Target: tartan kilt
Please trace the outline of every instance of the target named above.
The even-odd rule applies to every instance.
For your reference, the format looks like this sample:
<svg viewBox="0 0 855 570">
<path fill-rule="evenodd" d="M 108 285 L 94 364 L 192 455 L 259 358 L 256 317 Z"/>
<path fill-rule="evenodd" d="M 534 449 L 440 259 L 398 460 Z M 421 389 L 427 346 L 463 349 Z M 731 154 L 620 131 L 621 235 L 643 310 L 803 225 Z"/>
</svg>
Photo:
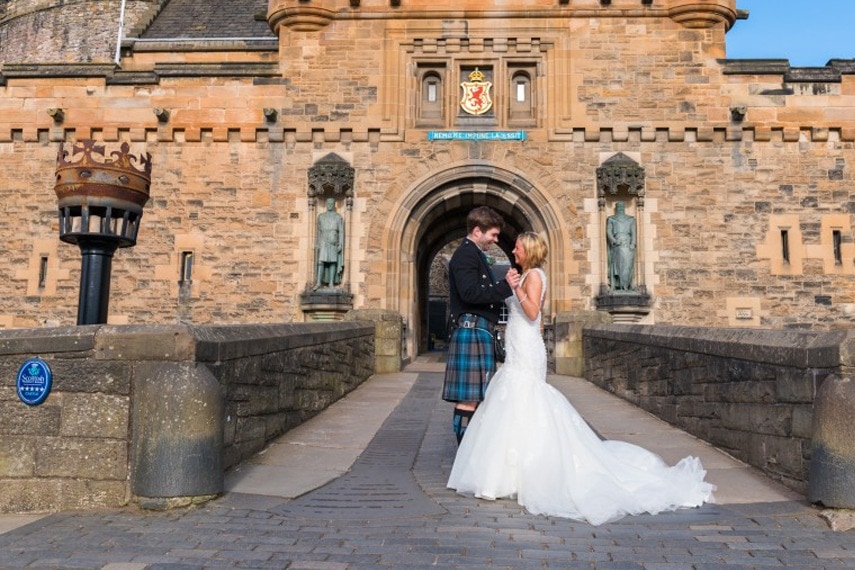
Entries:
<svg viewBox="0 0 855 570">
<path fill-rule="evenodd" d="M 443 400 L 453 402 L 479 402 L 483 400 L 487 385 L 496 368 L 492 336 L 489 331 L 481 328 L 470 328 L 458 327 L 452 332 L 449 344 L 442 398 Z"/>
</svg>

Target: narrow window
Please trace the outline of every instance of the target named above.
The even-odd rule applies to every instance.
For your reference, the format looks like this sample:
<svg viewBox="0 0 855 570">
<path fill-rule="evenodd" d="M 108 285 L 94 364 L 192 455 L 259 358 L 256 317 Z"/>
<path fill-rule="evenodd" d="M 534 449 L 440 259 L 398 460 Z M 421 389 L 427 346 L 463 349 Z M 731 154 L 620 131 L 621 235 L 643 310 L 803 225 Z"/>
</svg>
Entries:
<svg viewBox="0 0 855 570">
<path fill-rule="evenodd" d="M 832 235 L 833 249 L 834 259 L 836 265 L 842 265 L 842 253 L 841 249 L 842 239 L 842 235 L 840 230 L 833 230 Z"/>
<path fill-rule="evenodd" d="M 180 265 L 180 283 L 188 283 L 192 281 L 192 272 L 193 252 L 189 251 L 181 252 Z"/>
<path fill-rule="evenodd" d="M 784 263 L 790 263 L 790 255 L 788 239 L 788 230 L 782 228 L 781 233 L 781 237 L 782 255 Z"/>
<path fill-rule="evenodd" d="M 46 284 L 47 273 L 48 265 L 48 256 L 41 256 L 40 260 L 39 271 L 38 287 L 41 289 L 45 288 Z"/>
<path fill-rule="evenodd" d="M 420 69 L 421 77 L 420 95 L 418 102 L 418 120 L 423 125 L 437 126 L 441 124 L 443 116 L 443 82 L 442 76 L 443 68 L 436 66 L 427 66 Z"/>
<path fill-rule="evenodd" d="M 534 79 L 536 75 L 536 65 L 532 63 L 522 63 L 518 62 L 508 66 L 510 78 L 508 87 L 509 97 L 508 121 L 510 125 L 518 127 L 535 125 L 535 112 L 536 96 L 534 88 Z"/>
<path fill-rule="evenodd" d="M 437 84 L 436 80 L 432 79 L 427 82 L 427 96 L 428 102 L 435 103 L 437 100 Z"/>
</svg>

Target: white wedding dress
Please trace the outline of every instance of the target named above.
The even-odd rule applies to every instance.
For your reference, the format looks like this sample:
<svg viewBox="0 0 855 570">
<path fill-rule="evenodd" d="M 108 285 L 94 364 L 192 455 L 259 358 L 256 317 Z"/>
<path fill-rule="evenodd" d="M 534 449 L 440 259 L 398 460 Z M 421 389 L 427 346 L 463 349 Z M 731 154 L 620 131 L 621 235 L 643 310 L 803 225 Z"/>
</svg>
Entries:
<svg viewBox="0 0 855 570">
<path fill-rule="evenodd" d="M 490 382 L 484 400 L 472 418 L 457 453 L 447 486 L 461 493 L 484 499 L 514 498 L 531 513 L 557 516 L 586 521 L 594 525 L 610 522 L 629 514 L 654 513 L 685 507 L 695 507 L 711 500 L 714 486 L 703 481 L 706 473 L 697 457 L 686 457 L 674 466 L 668 466 L 658 455 L 626 442 L 601 440 L 562 394 L 546 382 L 546 353 L 540 330 L 541 315 L 534 321 L 528 320 L 515 296 L 508 299 L 509 317 L 506 332 L 506 361 Z M 542 279 L 545 294 L 546 284 L 544 271 L 537 269 Z"/>
</svg>

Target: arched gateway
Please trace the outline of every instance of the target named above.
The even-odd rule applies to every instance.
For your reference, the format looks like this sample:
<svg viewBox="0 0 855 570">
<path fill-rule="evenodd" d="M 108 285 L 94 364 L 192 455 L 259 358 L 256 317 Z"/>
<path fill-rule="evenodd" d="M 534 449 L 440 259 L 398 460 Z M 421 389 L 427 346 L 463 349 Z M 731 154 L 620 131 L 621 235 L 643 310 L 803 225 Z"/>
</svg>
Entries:
<svg viewBox="0 0 855 570">
<path fill-rule="evenodd" d="M 529 181 L 524 173 L 483 161 L 471 161 L 451 165 L 441 171 L 433 172 L 415 181 L 395 204 L 383 238 L 387 255 L 387 308 L 400 313 L 408 324 L 405 339 L 407 355 L 414 355 L 426 349 L 426 317 L 428 278 L 431 261 L 443 246 L 466 235 L 466 216 L 472 208 L 482 205 L 490 206 L 504 217 L 506 225 L 498 244 L 510 259 L 516 235 L 524 231 L 535 231 L 545 236 L 551 249 L 547 269 L 550 282 L 545 308 L 546 316 L 554 309 L 555 301 L 566 297 L 560 276 L 564 275 L 568 239 L 556 213 L 557 208 L 552 199 Z"/>
</svg>

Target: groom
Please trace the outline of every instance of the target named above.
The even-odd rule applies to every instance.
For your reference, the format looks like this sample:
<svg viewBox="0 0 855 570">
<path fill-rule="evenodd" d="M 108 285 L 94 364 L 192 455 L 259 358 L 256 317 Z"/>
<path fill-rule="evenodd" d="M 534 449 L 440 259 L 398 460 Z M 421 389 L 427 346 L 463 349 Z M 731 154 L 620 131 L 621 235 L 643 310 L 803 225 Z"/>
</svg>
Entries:
<svg viewBox="0 0 855 570">
<path fill-rule="evenodd" d="M 496 367 L 492 334 L 504 301 L 519 285 L 519 274 L 513 269 L 509 271 L 504 281 L 496 281 L 483 251 L 496 242 L 504 223 L 499 214 L 486 205 L 472 210 L 467 217 L 467 236 L 453 255 L 449 264 L 450 325 L 453 330 L 450 337 L 442 399 L 456 403 L 453 419 L 453 429 L 459 442 L 476 407 L 483 399 L 487 384 Z"/>
</svg>

